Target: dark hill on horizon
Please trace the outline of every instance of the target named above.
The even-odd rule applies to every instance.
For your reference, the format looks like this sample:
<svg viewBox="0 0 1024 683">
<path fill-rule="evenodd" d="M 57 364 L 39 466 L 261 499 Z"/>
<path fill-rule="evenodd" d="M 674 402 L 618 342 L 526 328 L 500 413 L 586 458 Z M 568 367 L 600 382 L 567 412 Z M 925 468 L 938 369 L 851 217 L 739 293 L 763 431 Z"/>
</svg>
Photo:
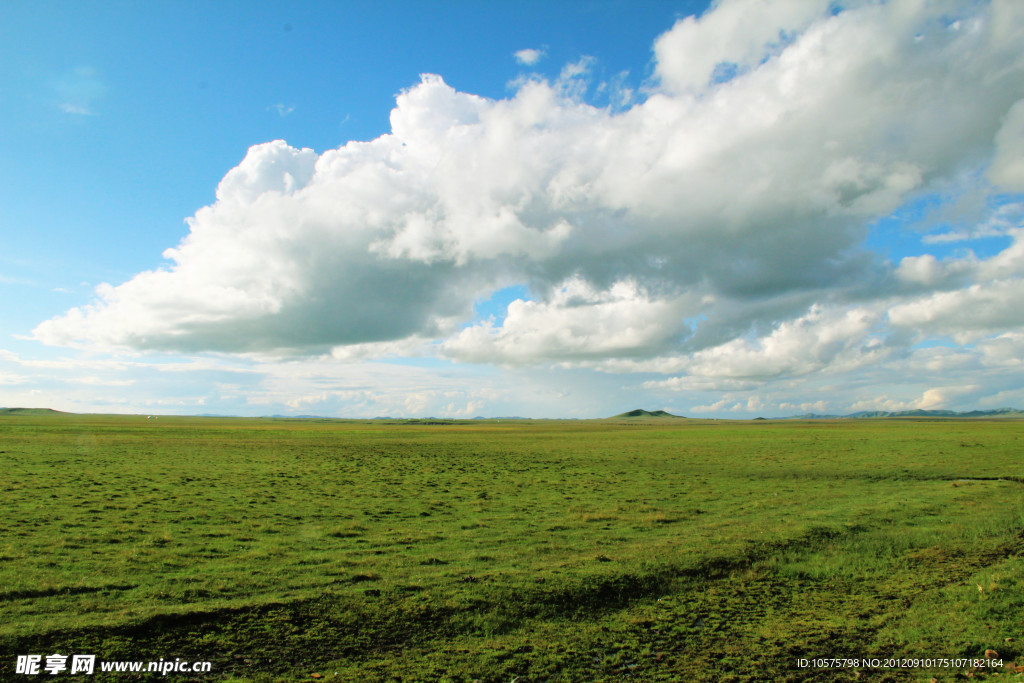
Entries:
<svg viewBox="0 0 1024 683">
<path fill-rule="evenodd" d="M 11 408 L 0 408 L 0 415 L 46 415 L 67 414 L 62 411 L 59 411 L 47 408 L 29 408 L 13 407 Z"/>
<path fill-rule="evenodd" d="M 635 409 L 624 413 L 616 415 L 608 419 L 648 418 L 679 418 L 684 419 L 686 417 L 674 415 L 663 410 L 649 411 L 642 409 Z"/>
</svg>

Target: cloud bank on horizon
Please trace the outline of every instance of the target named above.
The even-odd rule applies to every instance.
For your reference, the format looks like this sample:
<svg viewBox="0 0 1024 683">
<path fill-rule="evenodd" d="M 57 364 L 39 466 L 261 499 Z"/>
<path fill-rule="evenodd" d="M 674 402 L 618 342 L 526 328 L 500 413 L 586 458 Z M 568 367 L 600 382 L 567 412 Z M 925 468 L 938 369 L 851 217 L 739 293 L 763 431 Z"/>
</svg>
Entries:
<svg viewBox="0 0 1024 683">
<path fill-rule="evenodd" d="M 741 392 L 754 386 L 899 364 L 907 370 L 1019 367 L 1024 349 L 1024 49 L 1024 5 L 1017 2 L 863 2 L 726 0 L 699 16 L 682 19 L 653 42 L 653 74 L 643 93 L 618 107 L 599 108 L 584 101 L 588 59 L 569 65 L 555 82 L 527 75 L 508 99 L 492 100 L 456 90 L 431 73 L 397 96 L 387 135 L 319 153 L 278 140 L 256 145 L 219 183 L 214 204 L 197 210 L 181 243 L 163 253 L 169 265 L 98 289 L 96 301 L 38 325 L 33 337 L 47 345 L 171 352 L 211 351 L 291 358 L 330 356 L 337 359 L 427 355 L 468 363 L 521 367 L 554 363 L 609 373 L 655 373 L 644 387 L 663 393 L 696 390 Z M 942 206 L 917 222 L 935 251 L 888 259 L 867 244 L 872 229 L 894 213 L 928 201 Z M 531 296 L 510 302 L 503 318 L 475 319 L 474 305 L 513 285 L 526 287 Z M 929 389 L 915 407 L 941 406 L 943 397 L 981 391 L 975 385 L 951 378 L 949 387 Z M 980 256 L 966 246 L 978 238 L 1001 238 L 1001 250 Z M 522 65 L 534 64 L 544 53 L 530 48 L 515 55 Z M 729 395 L 701 410 L 730 409 Z"/>
</svg>

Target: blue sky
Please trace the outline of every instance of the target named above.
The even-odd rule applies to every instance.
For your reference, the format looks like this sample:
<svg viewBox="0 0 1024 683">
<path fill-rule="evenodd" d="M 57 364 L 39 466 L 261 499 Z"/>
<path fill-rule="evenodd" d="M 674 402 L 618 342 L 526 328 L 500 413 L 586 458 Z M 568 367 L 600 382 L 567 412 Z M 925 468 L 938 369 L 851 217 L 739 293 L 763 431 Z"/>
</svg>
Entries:
<svg viewBox="0 0 1024 683">
<path fill-rule="evenodd" d="M 867 409 L 1024 407 L 1019 357 L 1024 349 L 1022 208 L 1024 135 L 1024 16 L 1014 2 L 936 3 L 904 13 L 889 4 L 856 1 L 590 2 L 15 2 L 0 5 L 0 292 L 0 405 L 44 406 L 73 411 L 171 413 L 600 417 L 640 406 L 705 417 L 747 417 Z"/>
<path fill-rule="evenodd" d="M 390 131 L 388 116 L 397 93 L 417 82 L 421 73 L 440 73 L 455 87 L 494 99 L 510 95 L 510 82 L 525 72 L 513 53 L 532 45 L 546 53 L 534 70 L 556 77 L 563 64 L 588 54 L 602 54 L 602 71 L 630 71 L 631 82 L 642 83 L 649 68 L 651 37 L 702 3 L 674 3 L 416 2 L 19 2 L 0 6 L 5 38 L 0 46 L 0 89 L 8 95 L 0 120 L 4 132 L 0 176 L 3 189 L 1 247 L 4 284 L 31 283 L 15 295 L 35 301 L 8 313 L 1 322 L 7 334 L 28 334 L 40 319 L 88 299 L 95 283 L 124 281 L 141 270 L 161 265 L 161 252 L 188 233 L 184 219 L 213 200 L 216 184 L 253 144 L 278 139 L 322 152 L 351 140 L 369 140 Z M 70 290 L 80 297 L 53 296 L 55 288 Z"/>
</svg>

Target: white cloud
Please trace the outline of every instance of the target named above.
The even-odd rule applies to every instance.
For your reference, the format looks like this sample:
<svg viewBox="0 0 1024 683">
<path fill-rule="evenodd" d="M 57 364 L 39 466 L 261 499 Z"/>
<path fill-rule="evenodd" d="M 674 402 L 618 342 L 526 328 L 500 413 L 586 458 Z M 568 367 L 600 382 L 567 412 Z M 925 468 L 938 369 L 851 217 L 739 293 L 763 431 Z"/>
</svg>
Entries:
<svg viewBox="0 0 1024 683">
<path fill-rule="evenodd" d="M 1007 213 L 986 228 L 967 229 L 964 236 L 1009 235 L 1015 242 L 995 257 L 914 255 L 888 265 L 863 245 L 868 225 L 924 193 L 947 189 L 965 177 L 986 177 L 1004 189 L 1018 188 L 1024 72 L 1019 40 L 1024 18 L 1014 3 L 884 3 L 810 1 L 724 0 L 700 17 L 683 19 L 655 41 L 654 79 L 643 100 L 601 108 L 585 102 L 592 57 L 569 63 L 554 82 L 527 77 L 509 99 L 493 100 L 457 91 L 433 74 L 397 96 L 389 134 L 320 153 L 275 141 L 254 146 L 220 183 L 215 204 L 197 210 L 184 241 L 164 253 L 167 264 L 117 285 L 100 285 L 93 302 L 38 325 L 33 336 L 46 344 L 148 350 L 243 352 L 290 357 L 327 356 L 352 369 L 367 357 L 438 354 L 461 361 L 515 365 L 559 362 L 565 368 L 678 375 L 644 380 L 650 390 L 736 391 L 730 404 L 754 409 L 742 386 L 848 372 L 884 362 L 925 334 L 982 340 L 1020 331 L 1024 252 L 1019 221 Z M 526 284 L 535 300 L 511 302 L 503 321 L 473 322 L 473 303 L 514 284 Z M 475 395 L 440 399 L 425 388 L 408 392 L 406 408 L 474 406 Z M 295 395 L 341 400 L 345 388 L 295 387 Z M 788 393 L 763 406 L 809 403 Z M 516 55 L 524 63 L 542 55 L 525 49 Z"/>
<path fill-rule="evenodd" d="M 930 254 L 903 257 L 895 271 L 896 278 L 911 288 L 926 289 L 947 289 L 967 284 L 977 272 L 978 260 L 972 252 L 964 256 L 941 260 Z"/>
<path fill-rule="evenodd" d="M 755 394 L 747 395 L 745 401 L 741 395 L 731 393 L 713 404 L 693 406 L 692 412 L 700 414 L 711 413 L 742 413 L 750 415 L 763 413 L 774 416 L 788 416 L 812 413 L 822 414 L 827 412 L 829 404 L 824 400 L 809 402 L 795 403 Z"/>
<path fill-rule="evenodd" d="M 829 402 L 821 398 L 820 400 L 811 402 L 806 402 L 798 404 L 792 404 L 784 402 L 779 405 L 779 409 L 784 411 L 789 410 L 799 411 L 803 413 L 812 413 L 823 414 L 828 412 L 829 408 Z"/>
<path fill-rule="evenodd" d="M 78 412 L 144 412 L 156 410 L 184 413 L 209 412 L 250 415 L 311 413 L 355 417 L 371 417 L 379 415 L 462 416 L 467 413 L 510 414 L 505 407 L 512 390 L 507 381 L 500 382 L 477 375 L 469 382 L 466 370 L 436 363 L 430 367 L 384 362 L 362 363 L 325 357 L 289 360 L 233 355 L 205 354 L 184 359 L 155 357 L 151 354 L 129 358 L 77 356 L 50 358 L 25 357 L 0 348 L 0 406 L 43 406 Z"/>
<path fill-rule="evenodd" d="M 992 186 L 978 184 L 953 202 L 945 204 L 928 220 L 942 226 L 945 232 L 934 232 L 921 237 L 922 244 L 943 244 L 1008 236 L 1013 237 L 1024 225 L 1024 205 L 1017 196 L 1011 202 L 1001 198 L 992 199 Z"/>
<path fill-rule="evenodd" d="M 538 63 L 545 55 L 545 50 L 541 49 L 527 48 L 518 51 L 514 53 L 514 57 L 519 64 L 526 66 L 532 66 Z"/>
<path fill-rule="evenodd" d="M 796 35 L 827 14 L 829 0 L 737 0 L 732 2 L 718 2 L 701 17 L 690 16 L 676 22 L 675 26 L 655 42 L 654 49 L 657 60 L 657 74 L 664 85 L 677 92 L 699 91 L 709 86 L 721 65 L 731 65 L 740 70 L 752 69 L 767 57 L 781 53 L 786 35 Z"/>
<path fill-rule="evenodd" d="M 1007 191 L 1024 192 L 1024 99 L 1017 102 L 1007 115 L 996 137 L 996 153 L 992 164 L 989 170 L 989 177 L 997 184 Z"/>
<path fill-rule="evenodd" d="M 1024 332 L 1006 332 L 978 344 L 984 364 L 991 367 L 1001 367 L 1009 369 L 1024 367 Z"/>
<path fill-rule="evenodd" d="M 783 376 L 790 377 L 805 375 L 828 368 L 834 372 L 845 371 L 881 360 L 890 352 L 873 331 L 881 317 L 879 313 L 865 309 L 829 310 L 815 306 L 802 317 L 782 323 L 764 337 L 739 337 L 722 344 L 697 351 L 679 363 L 690 376 L 705 378 L 724 378 L 730 380 L 760 380 Z M 693 385 L 693 379 L 672 378 L 668 380 L 648 382 L 650 388 L 689 390 Z M 716 388 L 726 388 L 729 384 L 713 383 Z"/>
<path fill-rule="evenodd" d="M 66 380 L 75 383 L 93 386 L 108 387 L 124 387 L 133 385 L 136 380 L 132 379 L 109 379 L 90 375 L 90 376 L 71 377 Z"/>
<path fill-rule="evenodd" d="M 853 412 L 864 411 L 890 411 L 895 412 L 913 410 L 933 410 L 948 409 L 951 400 L 956 397 L 974 393 L 980 388 L 976 385 L 965 385 L 930 388 L 924 391 L 919 398 L 910 400 L 900 400 L 883 397 L 860 401 L 851 406 Z"/>
<path fill-rule="evenodd" d="M 507 316 L 499 328 L 489 321 L 466 328 L 442 345 L 441 352 L 454 359 L 473 362 L 526 363 L 548 360 L 641 353 L 650 348 L 658 348 L 683 334 L 685 313 L 694 304 L 687 296 L 665 301 L 652 299 L 647 291 L 631 280 L 620 281 L 600 292 L 580 278 L 572 278 L 556 290 L 548 302 L 517 300 L 509 304 Z"/>
<path fill-rule="evenodd" d="M 661 380 L 651 380 L 644 382 L 643 386 L 648 389 L 655 390 L 664 390 L 676 392 L 689 392 L 746 391 L 755 390 L 759 385 L 760 381 L 741 379 L 684 375 Z M 683 367 L 678 367 L 675 372 L 681 371 Z"/>
<path fill-rule="evenodd" d="M 894 306 L 889 312 L 889 320 L 895 326 L 938 335 L 948 335 L 960 338 L 965 343 L 983 334 L 1008 329 L 1015 329 L 1024 326 L 1024 307 L 1019 306 L 1024 294 L 1024 278 L 1012 278 L 989 284 L 977 283 L 960 290 L 932 294 L 922 298 Z"/>
<path fill-rule="evenodd" d="M 989 178 L 1005 191 L 1014 192 L 1024 192 L 1024 99 L 1019 99 L 1003 118 L 1001 127 L 996 137 L 995 152 L 994 158 L 989 170 Z M 1024 8 L 1021 3 L 1010 0 L 1000 0 L 993 4 L 992 24 L 999 44 L 1008 50 L 1013 50 L 1010 46 L 1016 44 L 1018 48 L 1012 57 L 1016 59 L 1015 66 L 1019 68 L 1023 58 L 1018 45 L 1024 43 Z"/>
<path fill-rule="evenodd" d="M 734 399 L 728 398 L 724 398 L 714 403 L 706 405 L 697 405 L 692 408 L 692 412 L 699 413 L 716 413 L 726 411 L 734 411 L 739 408 L 739 403 L 734 403 Z"/>
<path fill-rule="evenodd" d="M 28 381 L 24 376 L 4 371 L 0 371 L 0 385 L 5 385 L 22 384 Z"/>
<path fill-rule="evenodd" d="M 1024 324 L 1024 313 L 1019 303 L 1024 291 L 1024 228 L 1011 228 L 1004 232 L 1014 240 L 1007 248 L 988 259 L 979 259 L 969 252 L 966 256 L 939 261 L 930 255 L 904 258 L 895 274 L 903 280 L 924 285 L 934 290 L 916 297 L 909 297 L 894 304 L 889 311 L 888 317 L 892 325 L 921 333 L 957 337 L 966 342 L 998 331 L 1020 329 Z"/>
</svg>

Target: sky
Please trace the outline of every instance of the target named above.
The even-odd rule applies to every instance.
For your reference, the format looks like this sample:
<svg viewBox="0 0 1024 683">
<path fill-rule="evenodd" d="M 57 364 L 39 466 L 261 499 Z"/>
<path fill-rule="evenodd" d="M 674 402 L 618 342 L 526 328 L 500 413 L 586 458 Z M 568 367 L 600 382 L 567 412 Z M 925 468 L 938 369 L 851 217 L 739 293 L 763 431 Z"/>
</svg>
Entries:
<svg viewBox="0 0 1024 683">
<path fill-rule="evenodd" d="M 740 419 L 867 410 L 1024 408 L 1024 32 L 1024 4 L 1013 0 L 736 0 L 633 3 L 619 0 L 348 2 L 7 0 L 0 13 L 0 405 L 97 413 L 598 418 L 639 407 L 695 417 Z"/>
</svg>

